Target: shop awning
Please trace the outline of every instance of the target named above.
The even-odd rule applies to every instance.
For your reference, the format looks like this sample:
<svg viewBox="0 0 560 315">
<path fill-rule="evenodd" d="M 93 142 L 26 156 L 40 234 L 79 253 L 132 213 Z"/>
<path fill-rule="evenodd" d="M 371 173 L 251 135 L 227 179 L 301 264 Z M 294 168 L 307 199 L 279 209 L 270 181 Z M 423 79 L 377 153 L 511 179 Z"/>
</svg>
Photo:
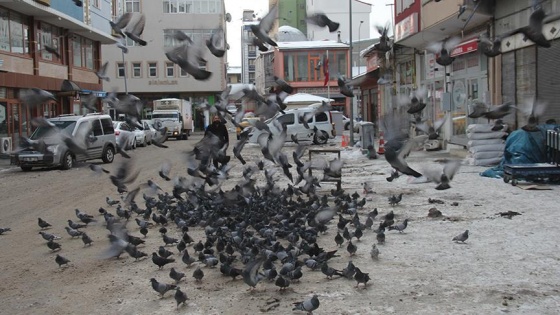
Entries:
<svg viewBox="0 0 560 315">
<path fill-rule="evenodd" d="M 81 91 L 81 88 L 74 82 L 70 80 L 63 80 L 63 81 L 60 88 L 60 92 L 57 93 L 57 96 L 74 96 L 79 92 Z"/>
<path fill-rule="evenodd" d="M 460 56 L 461 55 L 476 51 L 478 47 L 478 38 L 472 38 L 461 43 L 456 47 L 453 49 L 450 55 L 452 57 Z"/>
</svg>

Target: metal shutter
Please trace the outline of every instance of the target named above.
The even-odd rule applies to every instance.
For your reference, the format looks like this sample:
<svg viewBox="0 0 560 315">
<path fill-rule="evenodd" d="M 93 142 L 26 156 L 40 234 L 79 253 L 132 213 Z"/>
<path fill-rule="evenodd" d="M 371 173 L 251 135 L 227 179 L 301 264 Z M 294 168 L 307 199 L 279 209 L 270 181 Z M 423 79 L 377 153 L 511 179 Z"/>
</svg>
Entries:
<svg viewBox="0 0 560 315">
<path fill-rule="evenodd" d="M 515 51 L 511 51 L 503 54 L 501 60 L 502 66 L 501 68 L 502 72 L 502 99 L 503 103 L 508 102 L 512 102 L 515 104 L 516 100 L 516 96 L 515 65 Z M 515 128 L 515 115 L 509 115 L 503 118 L 504 122 L 511 126 L 511 130 Z"/>
<path fill-rule="evenodd" d="M 516 86 L 517 106 L 519 110 L 516 111 L 517 121 L 517 127 L 523 127 L 527 122 L 528 116 L 526 113 L 531 111 L 530 107 L 531 105 L 530 100 L 532 100 L 536 94 L 537 66 L 536 61 L 536 46 L 534 45 L 516 51 Z"/>
<path fill-rule="evenodd" d="M 539 120 L 539 123 L 544 123 L 546 120 L 554 118 L 559 123 L 560 121 L 560 40 L 552 40 L 552 47 L 548 48 L 539 47 L 537 53 L 538 76 L 537 79 L 537 96 L 540 101 L 544 101 L 547 105 L 545 113 Z"/>
</svg>

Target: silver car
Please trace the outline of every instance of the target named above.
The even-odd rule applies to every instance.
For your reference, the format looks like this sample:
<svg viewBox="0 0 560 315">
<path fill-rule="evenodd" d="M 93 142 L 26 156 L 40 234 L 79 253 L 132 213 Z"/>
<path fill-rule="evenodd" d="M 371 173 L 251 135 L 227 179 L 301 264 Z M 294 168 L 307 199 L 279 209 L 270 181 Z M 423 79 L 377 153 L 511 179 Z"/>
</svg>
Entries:
<svg viewBox="0 0 560 315">
<path fill-rule="evenodd" d="M 22 149 L 13 154 L 11 158 L 16 165 L 20 166 L 23 171 L 30 171 L 33 167 L 60 166 L 63 170 L 72 168 L 75 162 L 96 159 L 102 159 L 104 163 L 113 163 L 116 147 L 116 140 L 110 115 L 94 114 L 88 114 L 84 116 L 78 116 L 71 114 L 48 119 L 49 125 L 39 126 L 27 141 Z"/>
</svg>

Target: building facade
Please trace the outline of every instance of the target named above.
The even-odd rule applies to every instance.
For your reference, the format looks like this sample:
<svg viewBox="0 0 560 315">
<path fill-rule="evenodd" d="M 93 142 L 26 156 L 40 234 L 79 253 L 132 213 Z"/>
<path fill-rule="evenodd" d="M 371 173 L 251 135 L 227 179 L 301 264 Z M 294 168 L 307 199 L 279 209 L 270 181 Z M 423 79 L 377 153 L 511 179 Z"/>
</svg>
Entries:
<svg viewBox="0 0 560 315">
<path fill-rule="evenodd" d="M 80 96 L 92 93 L 103 97 L 103 87 L 95 73 L 99 69 L 103 59 L 101 49 L 103 44 L 114 44 L 114 39 L 104 29 L 101 21 L 110 19 L 110 14 L 100 8 L 91 8 L 86 0 L 83 7 L 76 6 L 73 2 L 62 0 L 38 1 L 24 0 L 12 1 L 0 1 L 0 138 L 10 138 L 14 148 L 20 136 L 29 136 L 33 130 L 29 122 L 31 118 L 40 116 L 49 117 L 70 113 L 83 114 L 84 110 L 80 103 Z M 54 94 L 58 101 L 30 108 L 19 101 L 18 96 L 20 90 L 27 88 L 38 88 L 46 90 Z M 105 1 L 100 1 L 100 6 L 111 5 Z M 87 19 L 88 13 L 92 18 Z"/>
<path fill-rule="evenodd" d="M 241 77 L 242 83 L 250 83 L 254 84 L 255 80 L 255 62 L 258 54 L 258 50 L 256 46 L 252 44 L 251 40 L 254 36 L 250 28 L 251 25 L 260 23 L 255 19 L 254 10 L 243 10 L 243 20 L 241 28 L 241 54 L 242 72 Z"/>
<path fill-rule="evenodd" d="M 349 46 L 345 44 L 333 41 L 300 41 L 296 42 L 278 42 L 278 46 L 274 50 L 273 56 L 267 58 L 263 58 L 263 68 L 271 67 L 264 62 L 272 63 L 273 74 L 284 79 L 294 88 L 294 93 L 306 93 L 325 97 L 329 97 L 335 101 L 331 103 L 333 108 L 347 114 L 349 113 L 350 100 L 340 93 L 337 83 L 338 76 L 341 75 L 348 77 L 350 71 L 349 62 Z M 329 67 L 329 81 L 325 85 L 325 76 L 323 72 L 323 66 L 319 64 L 323 57 L 328 51 Z M 269 74 L 268 79 L 264 76 L 265 82 L 271 82 Z M 265 90 L 271 87 L 264 84 Z"/>
<path fill-rule="evenodd" d="M 120 48 L 115 45 L 104 47 L 105 60 L 109 62 L 108 70 L 109 82 L 104 82 L 105 90 L 110 91 L 115 90 L 121 93 L 131 93 L 145 101 L 146 115 L 151 110 L 153 100 L 164 98 L 178 98 L 190 100 L 195 104 L 205 101 L 214 104 L 216 95 L 226 88 L 226 79 L 227 51 L 225 56 L 221 58 L 216 57 L 206 50 L 204 56 L 206 63 L 199 65 L 212 73 L 211 77 L 207 80 L 203 81 L 196 80 L 177 65 L 168 60 L 164 51 L 178 44 L 173 35 L 176 31 L 183 31 L 198 45 L 205 46 L 205 40 L 210 38 L 213 33 L 220 28 L 226 32 L 225 10 L 223 0 L 167 0 L 161 1 L 139 0 L 113 0 L 113 14 L 116 19 L 124 13 L 131 12 L 145 15 L 147 25 L 141 37 L 149 43 L 145 46 L 140 46 L 129 39 L 125 41 L 129 53 L 124 54 Z M 200 113 L 195 112 L 195 128 L 204 128 Z"/>
<path fill-rule="evenodd" d="M 307 34 L 307 23 L 306 19 L 307 13 L 306 6 L 306 0 L 284 0 L 280 1 L 276 0 L 269 0 L 269 6 L 278 5 L 278 23 L 276 23 L 275 34 L 279 26 L 290 26 L 300 30 L 303 34 Z"/>
<path fill-rule="evenodd" d="M 317 12 L 321 12 L 327 15 L 333 21 L 340 23 L 340 26 L 337 32 L 330 33 L 327 27 L 322 28 L 315 25 L 308 25 L 307 30 L 307 38 L 312 41 L 329 40 L 338 40 L 339 33 L 341 42 L 350 43 L 350 8 L 349 1 L 331 0 L 306 0 L 306 9 L 308 14 L 312 14 Z M 370 14 L 372 9 L 372 5 L 358 0 L 352 0 L 352 41 L 357 40 L 359 38 L 370 38 Z"/>
</svg>

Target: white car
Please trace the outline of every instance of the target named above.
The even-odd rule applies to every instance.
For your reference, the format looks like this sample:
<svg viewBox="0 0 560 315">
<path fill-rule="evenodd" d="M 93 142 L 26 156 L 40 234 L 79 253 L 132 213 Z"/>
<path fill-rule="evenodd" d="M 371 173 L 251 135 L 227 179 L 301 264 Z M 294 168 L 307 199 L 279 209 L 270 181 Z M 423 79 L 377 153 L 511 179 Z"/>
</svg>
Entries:
<svg viewBox="0 0 560 315">
<path fill-rule="evenodd" d="M 342 115 L 343 125 L 344 123 L 344 128 L 345 130 L 349 130 L 350 128 L 350 118 L 349 118 L 344 115 Z M 355 119 L 353 123 L 354 124 L 354 128 L 356 131 L 356 125 L 357 127 L 358 123 Z"/>
<path fill-rule="evenodd" d="M 116 138 L 117 147 L 126 150 L 131 149 L 135 149 L 137 143 L 135 134 L 132 128 L 126 122 L 122 121 L 114 121 L 113 123 L 114 131 Z"/>
<path fill-rule="evenodd" d="M 153 134 L 151 130 L 150 129 L 149 124 L 145 121 L 141 121 L 140 124 L 142 125 L 143 129 L 138 128 L 140 127 L 135 127 L 134 130 L 135 137 L 136 143 L 139 146 L 145 147 L 150 144 L 152 143 Z"/>
</svg>

